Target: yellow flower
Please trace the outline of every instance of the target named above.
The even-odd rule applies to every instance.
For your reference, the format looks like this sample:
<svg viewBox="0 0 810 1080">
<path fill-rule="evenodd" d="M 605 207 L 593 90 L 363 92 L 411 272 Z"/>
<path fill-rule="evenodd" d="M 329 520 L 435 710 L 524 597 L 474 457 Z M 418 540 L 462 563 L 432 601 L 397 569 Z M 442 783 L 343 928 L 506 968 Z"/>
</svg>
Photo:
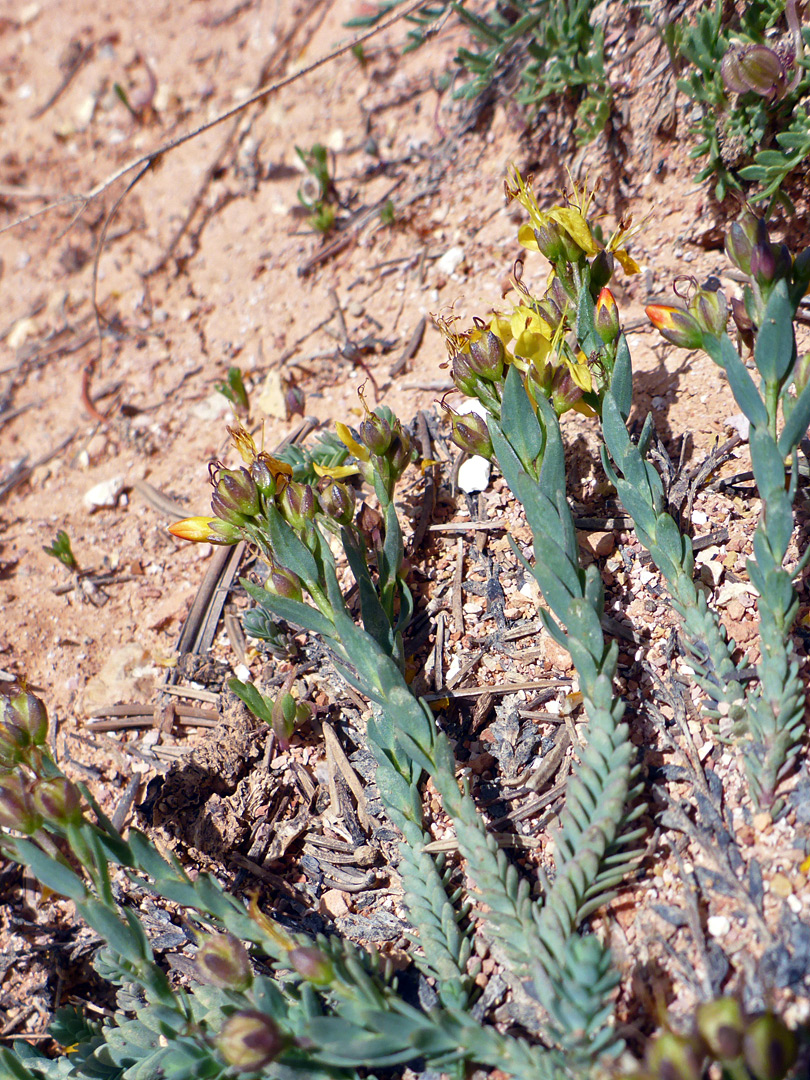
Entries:
<svg viewBox="0 0 810 1080">
<path fill-rule="evenodd" d="M 313 461 L 312 465 L 314 472 L 320 477 L 327 477 L 332 480 L 340 480 L 350 476 L 357 475 L 360 470 L 355 466 L 334 466 L 324 467 Z"/>
<path fill-rule="evenodd" d="M 531 187 L 531 177 L 524 181 L 517 169 L 513 167 L 512 178 L 515 186 L 511 188 L 507 180 L 506 189 L 508 197 L 517 199 L 529 215 L 530 223 L 521 227 L 518 234 L 519 242 L 529 250 L 540 251 L 534 230 L 543 231 L 548 229 L 550 221 L 560 227 L 575 244 L 588 256 L 594 256 L 599 252 L 599 248 L 591 232 L 586 216 L 591 200 L 584 187 L 581 192 L 575 186 L 569 205 L 564 207 L 559 206 L 553 207 L 546 211 L 540 209 Z"/>
<path fill-rule="evenodd" d="M 639 265 L 623 245 L 632 237 L 640 232 L 646 218 L 637 226 L 632 226 L 632 217 L 628 216 L 626 219 L 623 215 L 618 226 L 606 245 L 606 250 L 613 254 L 628 275 L 640 273 Z"/>
<path fill-rule="evenodd" d="M 593 388 L 592 376 L 584 353 L 580 351 L 577 355 L 576 363 L 564 358 L 573 380 L 577 386 L 585 392 L 591 392 Z"/>
<path fill-rule="evenodd" d="M 550 326 L 537 312 L 525 305 L 519 305 L 512 315 L 510 323 L 511 334 L 514 339 L 513 352 L 518 360 L 527 360 L 539 367 L 543 364 L 551 351 L 553 334 Z"/>
</svg>

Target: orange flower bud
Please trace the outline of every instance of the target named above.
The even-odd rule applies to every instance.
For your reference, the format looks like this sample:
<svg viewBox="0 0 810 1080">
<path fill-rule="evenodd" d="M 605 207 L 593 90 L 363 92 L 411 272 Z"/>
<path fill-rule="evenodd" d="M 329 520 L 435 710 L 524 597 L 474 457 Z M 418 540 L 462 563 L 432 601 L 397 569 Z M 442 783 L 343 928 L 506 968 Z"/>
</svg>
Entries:
<svg viewBox="0 0 810 1080">
<path fill-rule="evenodd" d="M 648 305 L 645 310 L 648 317 L 664 338 L 674 344 L 687 349 L 696 349 L 702 345 L 703 333 L 696 319 L 682 309 L 665 305 Z"/>
<path fill-rule="evenodd" d="M 604 342 L 610 344 L 615 340 L 620 331 L 619 316 L 615 299 L 609 288 L 603 287 L 598 295 L 595 307 L 595 323 L 597 331 Z"/>
</svg>

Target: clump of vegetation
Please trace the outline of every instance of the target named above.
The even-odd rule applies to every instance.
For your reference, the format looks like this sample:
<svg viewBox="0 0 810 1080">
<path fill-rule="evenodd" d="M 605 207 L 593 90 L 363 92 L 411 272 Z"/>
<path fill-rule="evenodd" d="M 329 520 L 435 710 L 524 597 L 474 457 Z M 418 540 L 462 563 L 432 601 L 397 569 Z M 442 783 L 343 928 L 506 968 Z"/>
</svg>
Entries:
<svg viewBox="0 0 810 1080">
<path fill-rule="evenodd" d="M 730 310 L 752 346 L 753 375 L 726 332 L 730 308 L 722 293 L 695 287 L 684 308 L 652 306 L 647 313 L 669 342 L 705 352 L 721 367 L 751 428 L 750 448 L 762 512 L 747 570 L 758 592 L 761 657 L 752 682 L 694 575 L 693 545 L 669 511 L 661 477 L 650 458 L 652 419 L 632 438 L 633 371 L 630 349 L 610 283 L 617 263 L 630 273 L 638 269 L 626 246 L 634 231 L 626 221 L 603 244 L 589 221 L 590 197 L 576 189 L 563 205 L 542 211 L 528 182 L 514 172 L 507 189 L 528 215 L 518 239 L 552 264 L 548 288 L 537 296 L 524 285 L 514 310 L 476 320 L 469 329 L 443 323 L 454 384 L 481 403 L 485 416 L 451 414 L 453 437 L 462 448 L 493 459 L 525 513 L 539 557 L 531 564 L 513 543 L 514 554 L 540 586 L 544 629 L 572 655 L 586 724 L 549 859 L 530 882 L 498 844 L 458 768 L 442 719 L 414 691 L 406 675 L 403 636 L 415 611 L 394 494 L 416 453 L 408 431 L 384 404 L 368 410 L 356 431 L 338 422 L 339 455 L 333 442 L 295 465 L 258 449 L 244 428 L 231 432 L 243 466 L 214 465 L 211 512 L 173 525 L 175 536 L 223 545 L 247 541 L 267 566 L 266 583 L 242 582 L 269 627 L 282 620 L 321 641 L 345 681 L 369 702 L 367 738 L 385 811 L 400 833 L 400 871 L 406 908 L 420 947 L 412 959 L 437 994 L 433 1008 L 411 1003 L 377 956 L 337 939 L 293 934 L 272 920 L 253 897 L 247 905 L 204 874 L 194 879 L 135 828 L 122 837 L 85 788 L 65 778 L 48 751 L 45 706 L 22 686 L 11 689 L 0 728 L 0 852 L 29 868 L 45 887 L 73 901 L 77 914 L 106 942 L 93 961 L 99 975 L 117 988 L 116 1008 L 102 1020 L 74 1009 L 60 1011 L 52 1034 L 71 1052 L 52 1061 L 21 1041 L 0 1050 L 0 1065 L 16 1080 L 250 1076 L 354 1078 L 416 1062 L 460 1079 L 474 1063 L 526 1080 L 588 1080 L 627 1067 L 614 1009 L 620 976 L 606 936 L 591 921 L 639 864 L 646 796 L 616 679 L 619 649 L 604 631 L 605 589 L 596 564 L 583 568 L 569 504 L 561 416 L 572 409 L 594 418 L 603 438 L 602 463 L 680 614 L 696 685 L 705 699 L 706 730 L 740 753 L 752 799 L 775 814 L 804 731 L 804 692 L 789 636 L 799 606 L 788 556 L 798 475 L 797 447 L 810 422 L 810 357 L 798 357 L 793 319 L 810 281 L 810 250 L 796 257 L 769 239 L 766 223 L 747 217 L 729 230 L 727 252 L 748 279 L 743 302 Z M 720 1062 L 729 1077 L 783 1080 L 792 1066 L 800 1037 L 770 1013 L 755 1018 L 709 998 L 699 1009 L 694 1038 L 662 1034 L 639 1067 L 644 1078 L 700 1078 L 709 1059 Z M 197 939 L 196 982 L 177 990 L 155 958 L 142 922 L 117 885 L 125 881 L 180 906 Z M 479 936 L 497 956 L 510 986 L 526 995 L 524 1031 L 503 1034 L 474 1013 Z M 441 855 L 431 854 L 422 791 L 428 777 L 451 826 L 473 891 L 461 890 Z M 286 742 L 305 715 L 289 681 L 273 701 L 241 682 L 239 696 Z M 374 493 L 377 509 L 357 506 L 354 483 Z M 338 575 L 346 565 L 356 584 L 344 592 Z"/>
<path fill-rule="evenodd" d="M 509 4 L 492 4 L 486 12 L 479 14 L 458 3 L 428 5 L 409 18 L 417 25 L 410 33 L 406 51 L 422 44 L 431 27 L 448 9 L 452 9 L 467 26 L 479 45 L 477 49 L 460 48 L 457 55 L 457 62 L 471 77 L 456 90 L 456 97 L 476 98 L 513 62 L 519 70 L 519 84 L 513 99 L 526 109 L 530 118 L 547 99 L 563 100 L 572 104 L 577 120 L 576 135 L 581 144 L 589 142 L 603 130 L 612 110 L 613 96 L 605 70 L 604 28 L 593 21 L 594 0 L 515 0 Z M 360 17 L 345 24 L 356 27 L 372 25 L 398 4 L 381 2 L 373 15 Z"/>
<path fill-rule="evenodd" d="M 760 198 L 774 197 L 788 175 L 810 157 L 810 70 L 802 55 L 810 39 L 810 29 L 800 26 L 796 0 L 774 0 L 746 4 L 740 16 L 728 17 L 726 4 L 718 0 L 700 9 L 693 22 L 673 22 L 663 31 L 677 67 L 689 62 L 678 83 L 679 88 L 701 107 L 700 140 L 691 155 L 706 161 L 696 178 L 698 182 L 714 177 L 717 199 L 722 200 L 729 189 L 743 190 L 742 181 L 757 181 Z"/>
<path fill-rule="evenodd" d="M 802 26 L 798 0 L 769 0 L 745 4 L 740 14 L 721 0 L 700 7 L 693 19 L 681 18 L 656 24 L 668 48 L 680 90 L 702 110 L 696 126 L 699 140 L 690 154 L 704 163 L 695 180 L 713 180 L 718 201 L 731 190 L 744 191 L 746 182 L 757 182 L 757 198 L 770 198 L 779 193 L 786 178 L 810 157 L 810 68 L 803 54 L 810 43 L 810 28 Z M 452 9 L 470 30 L 479 47 L 459 49 L 456 60 L 472 77 L 456 90 L 457 97 L 477 97 L 512 66 L 520 75 L 513 99 L 525 107 L 530 119 L 546 99 L 568 102 L 575 111 L 579 144 L 591 142 L 606 126 L 615 103 L 604 49 L 605 30 L 596 10 L 605 8 L 594 0 L 514 0 L 510 4 L 491 3 L 479 13 L 455 2 L 427 5 L 408 18 L 414 23 L 405 52 L 422 44 L 438 21 Z M 353 20 L 349 26 L 372 26 L 402 1 L 388 0 L 373 14 Z M 638 7 L 652 20 L 648 5 L 625 2 L 626 8 Z"/>
</svg>

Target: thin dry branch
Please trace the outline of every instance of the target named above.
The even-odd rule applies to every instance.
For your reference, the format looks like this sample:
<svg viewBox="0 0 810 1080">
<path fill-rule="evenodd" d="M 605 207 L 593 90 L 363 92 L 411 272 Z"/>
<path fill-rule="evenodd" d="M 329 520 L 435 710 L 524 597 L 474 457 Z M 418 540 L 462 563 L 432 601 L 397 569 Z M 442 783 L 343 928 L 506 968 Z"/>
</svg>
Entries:
<svg viewBox="0 0 810 1080">
<path fill-rule="evenodd" d="M 355 36 L 349 41 L 317 59 L 311 64 L 279 80 L 261 87 L 241 102 L 204 123 L 127 162 L 106 177 L 84 195 L 74 197 L 83 204 L 76 217 L 94 200 L 127 174 L 137 169 L 141 171 L 135 182 L 163 156 L 207 131 L 232 118 L 271 94 L 307 76 L 333 60 L 347 53 L 424 6 L 425 0 L 415 0 L 368 30 Z M 19 219 L 0 229 L 0 234 L 51 208 L 47 207 L 32 215 Z M 51 205 L 61 205 L 65 199 Z"/>
</svg>

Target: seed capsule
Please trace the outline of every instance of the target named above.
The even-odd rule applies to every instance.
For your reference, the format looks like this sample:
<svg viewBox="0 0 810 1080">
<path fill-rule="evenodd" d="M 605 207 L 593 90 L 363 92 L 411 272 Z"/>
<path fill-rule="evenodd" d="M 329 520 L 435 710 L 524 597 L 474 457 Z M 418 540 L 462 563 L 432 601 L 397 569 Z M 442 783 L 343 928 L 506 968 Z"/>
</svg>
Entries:
<svg viewBox="0 0 810 1080">
<path fill-rule="evenodd" d="M 257 1010 L 242 1010 L 233 1014 L 225 1023 L 216 1041 L 218 1049 L 227 1063 L 240 1071 L 257 1071 L 267 1066 L 278 1057 L 285 1048 L 287 1042 L 271 1017 Z"/>
<path fill-rule="evenodd" d="M 207 982 L 217 987 L 239 991 L 246 991 L 252 983 L 253 977 L 248 954 L 242 942 L 231 934 L 227 933 L 211 934 L 203 941 L 194 959 L 196 968 Z"/>
</svg>

